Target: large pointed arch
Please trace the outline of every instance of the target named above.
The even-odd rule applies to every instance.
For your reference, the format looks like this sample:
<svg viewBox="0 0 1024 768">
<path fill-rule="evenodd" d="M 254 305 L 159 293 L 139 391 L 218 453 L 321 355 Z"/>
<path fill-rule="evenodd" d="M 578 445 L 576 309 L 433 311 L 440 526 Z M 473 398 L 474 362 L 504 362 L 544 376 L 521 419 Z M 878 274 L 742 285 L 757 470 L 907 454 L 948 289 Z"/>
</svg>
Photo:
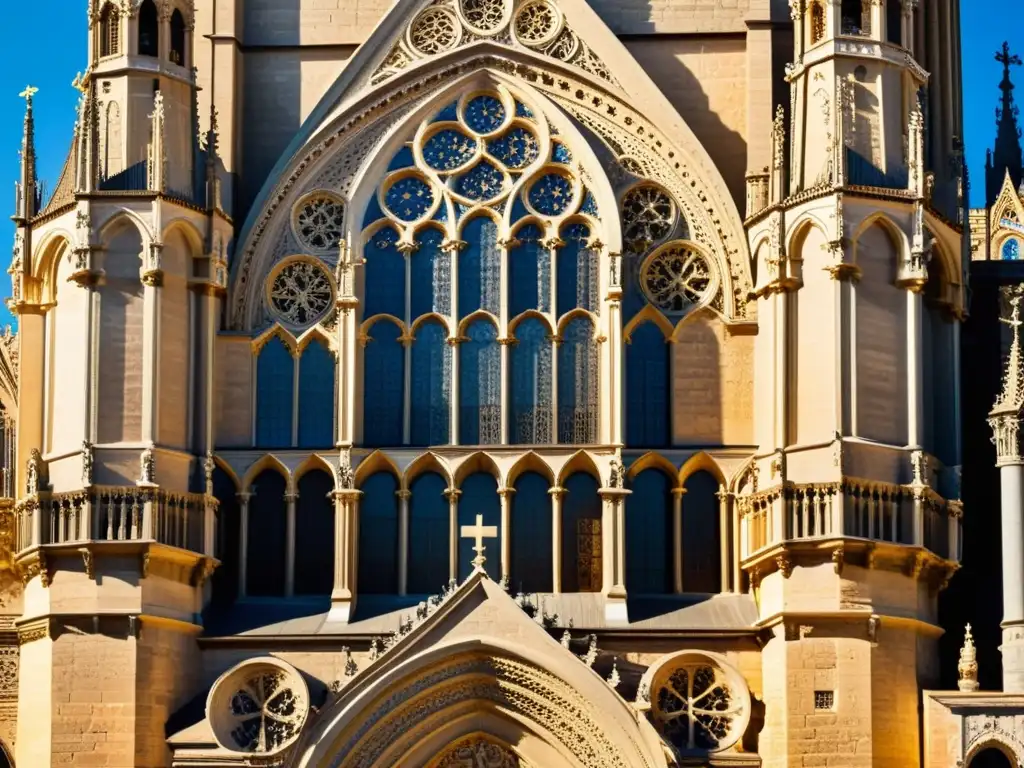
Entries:
<svg viewBox="0 0 1024 768">
<path fill-rule="evenodd" d="M 336 145 L 360 145 L 364 153 L 388 143 L 402 118 L 416 111 L 440 86 L 488 70 L 521 88 L 529 88 L 549 100 L 586 127 L 618 156 L 642 154 L 653 179 L 673 192 L 688 220 L 695 239 L 713 255 L 723 276 L 732 283 L 724 293 L 727 317 L 746 316 L 750 269 L 741 217 L 722 177 L 696 136 L 631 54 L 585 0 L 567 0 L 558 4 L 571 26 L 586 33 L 574 34 L 587 52 L 589 64 L 576 66 L 523 47 L 513 47 L 492 39 L 478 40 L 423 59 L 386 79 L 374 79 L 374 71 L 425 4 L 420 2 L 393 5 L 373 34 L 354 55 L 282 155 L 257 198 L 240 236 L 238 256 L 233 264 L 232 295 L 237 298 L 230 317 L 236 326 L 247 323 L 246 306 L 252 278 L 264 274 L 259 264 L 281 232 L 285 218 L 276 212 L 305 191 Z M 351 177 L 340 184 L 346 197 L 352 190 Z M 628 95 L 618 83 L 629 83 Z M 349 216 L 350 229 L 356 216 Z"/>
</svg>

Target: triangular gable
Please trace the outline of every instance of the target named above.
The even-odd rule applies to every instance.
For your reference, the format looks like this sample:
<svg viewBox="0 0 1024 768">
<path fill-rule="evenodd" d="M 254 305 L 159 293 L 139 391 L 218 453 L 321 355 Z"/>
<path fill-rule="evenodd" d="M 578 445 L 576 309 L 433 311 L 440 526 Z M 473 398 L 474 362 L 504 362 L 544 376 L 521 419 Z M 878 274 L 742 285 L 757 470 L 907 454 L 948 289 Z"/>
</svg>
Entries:
<svg viewBox="0 0 1024 768">
<path fill-rule="evenodd" d="M 1000 193 L 991 209 L 992 223 L 992 230 L 995 231 L 1001 228 L 1006 229 L 1012 229 L 1019 233 L 1024 232 L 1024 209 L 1019 192 L 1014 186 L 1009 171 L 1007 170 Z M 1016 222 L 1008 227 L 1007 222 Z"/>
<path fill-rule="evenodd" d="M 380 136 L 369 136 L 366 126 L 474 69 L 495 69 L 532 86 L 593 133 L 618 157 L 642 156 L 645 175 L 674 193 L 687 219 L 693 239 L 712 253 L 733 285 L 724 307 L 729 318 L 743 317 L 754 310 L 746 299 L 751 282 L 747 244 L 741 217 L 717 167 L 678 112 L 586 0 L 560 0 L 556 3 L 530 0 L 423 0 L 395 3 L 363 45 L 354 54 L 278 161 L 256 200 L 241 231 L 232 265 L 232 316 L 237 324 L 247 282 L 261 271 L 252 266 L 256 253 L 274 246 L 261 242 L 278 208 L 290 200 L 326 156 L 362 135 L 358 150 L 362 159 L 380 143 Z M 437 52 L 429 52 L 420 28 L 428 21 L 443 32 Z M 466 6 L 487 16 L 486 8 L 493 9 L 485 30 L 474 28 L 466 20 Z M 553 13 L 555 27 L 544 26 Z"/>
</svg>

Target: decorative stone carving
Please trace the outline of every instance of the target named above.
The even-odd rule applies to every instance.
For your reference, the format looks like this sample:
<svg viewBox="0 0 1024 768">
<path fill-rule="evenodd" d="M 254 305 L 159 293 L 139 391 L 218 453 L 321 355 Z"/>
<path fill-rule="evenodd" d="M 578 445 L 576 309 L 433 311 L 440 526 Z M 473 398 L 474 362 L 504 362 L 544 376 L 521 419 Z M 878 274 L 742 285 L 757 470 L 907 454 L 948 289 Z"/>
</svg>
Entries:
<svg viewBox="0 0 1024 768">
<path fill-rule="evenodd" d="M 351 465 L 351 458 L 348 450 L 341 450 L 339 457 L 339 464 L 336 470 L 336 487 L 340 490 L 351 490 L 355 489 L 354 472 Z"/>
<path fill-rule="evenodd" d="M 410 26 L 407 35 L 408 44 L 413 51 L 424 57 L 442 53 L 458 46 L 462 36 L 462 27 L 455 13 L 449 8 L 442 6 L 432 6 L 423 10 L 414 20 Z"/>
<path fill-rule="evenodd" d="M 435 762 L 430 763 L 431 768 L 520 768 L 525 766 L 514 753 L 505 747 L 487 739 L 482 736 L 474 736 L 460 742 L 446 750 L 445 754 Z"/>
<path fill-rule="evenodd" d="M 40 490 L 44 466 L 40 451 L 36 448 L 32 448 L 27 462 L 26 469 L 26 491 L 27 495 L 32 496 L 36 495 Z"/>
<path fill-rule="evenodd" d="M 345 205 L 336 196 L 325 192 L 312 194 L 304 197 L 296 207 L 294 214 L 294 228 L 296 237 L 303 246 L 313 251 L 329 251 L 337 248 L 344 236 Z"/>
<path fill-rule="evenodd" d="M 718 281 L 710 262 L 690 244 L 684 241 L 675 241 L 658 249 L 647 258 L 641 268 L 641 285 L 650 303 L 669 315 L 680 315 L 709 302 L 716 293 Z"/>
<path fill-rule="evenodd" d="M 93 484 L 93 445 L 88 441 L 83 441 L 81 453 L 82 457 L 82 481 L 83 487 L 87 488 Z"/>
<path fill-rule="evenodd" d="M 669 194 L 660 186 L 650 183 L 644 183 L 636 186 L 629 190 L 623 198 L 621 206 L 621 212 L 623 224 L 623 240 L 626 247 L 634 253 L 641 254 L 667 236 L 673 228 L 678 216 L 675 203 Z"/>
<path fill-rule="evenodd" d="M 958 686 L 959 690 L 967 692 L 977 691 L 979 687 L 978 678 L 978 668 L 976 651 L 971 630 L 971 626 L 968 622 L 965 628 L 965 636 L 964 643 L 960 651 L 958 666 Z"/>
<path fill-rule="evenodd" d="M 277 269 L 268 281 L 268 303 L 272 314 L 284 324 L 294 327 L 305 327 L 313 324 L 326 315 L 333 304 L 334 290 L 326 269 L 318 262 L 306 259 L 293 259 Z"/>
<path fill-rule="evenodd" d="M 18 692 L 19 660 L 19 650 L 16 645 L 0 647 L 0 700 L 17 700 Z"/>
<path fill-rule="evenodd" d="M 140 475 L 137 484 L 142 485 L 155 485 L 155 458 L 153 446 L 149 446 L 140 453 Z"/>
</svg>

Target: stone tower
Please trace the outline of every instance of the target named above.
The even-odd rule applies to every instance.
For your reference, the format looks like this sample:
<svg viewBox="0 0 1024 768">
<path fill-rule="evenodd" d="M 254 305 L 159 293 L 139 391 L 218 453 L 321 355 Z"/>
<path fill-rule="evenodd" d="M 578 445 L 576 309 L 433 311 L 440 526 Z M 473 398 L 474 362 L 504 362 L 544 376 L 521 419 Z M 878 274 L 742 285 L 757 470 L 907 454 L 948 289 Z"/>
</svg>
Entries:
<svg viewBox="0 0 1024 768">
<path fill-rule="evenodd" d="M 951 80 L 957 75 L 951 47 L 958 27 L 956 3 L 791 1 L 796 49 L 787 76 L 791 89 L 788 124 L 780 105 L 773 132 L 773 164 L 761 174 L 748 174 L 748 231 L 756 268 L 759 325 L 756 355 L 757 388 L 773 406 L 760 411 L 755 430 L 759 447 L 746 480 L 749 497 L 740 496 L 743 567 L 755 589 L 761 624 L 772 633 L 762 654 L 765 694 L 787 699 L 787 707 L 770 711 L 766 725 L 776 736 L 763 755 L 766 766 L 788 766 L 787 755 L 857 754 L 857 766 L 918 766 L 917 689 L 936 673 L 937 595 L 955 568 L 959 544 L 959 448 L 956 430 L 941 427 L 940 413 L 956 409 L 958 384 L 955 374 L 963 300 L 959 232 L 947 222 L 962 220 L 962 167 L 946 159 L 959 156 L 959 113 Z"/>
<path fill-rule="evenodd" d="M 89 67 L 75 82 L 82 94 L 73 145 L 52 196 L 41 210 L 34 170 L 32 93 L 29 88 L 18 209 L 11 309 L 19 318 L 22 355 L 19 374 L 22 397 L 15 535 L 23 545 L 15 566 L 24 584 L 23 613 L 18 625 L 21 659 L 17 763 L 50 766 L 51 761 L 162 765 L 167 751 L 162 739 L 150 738 L 191 692 L 191 676 L 197 675 L 197 619 L 213 566 L 214 503 L 209 495 L 213 340 L 226 278 L 223 244 L 230 238 L 231 225 L 219 207 L 215 124 L 201 137 L 195 125 L 195 78 L 191 68 L 192 4 L 187 0 L 144 0 L 140 3 L 91 2 L 89 7 Z M 100 740 L 57 738 L 69 732 L 123 734 L 125 738 Z"/>
</svg>

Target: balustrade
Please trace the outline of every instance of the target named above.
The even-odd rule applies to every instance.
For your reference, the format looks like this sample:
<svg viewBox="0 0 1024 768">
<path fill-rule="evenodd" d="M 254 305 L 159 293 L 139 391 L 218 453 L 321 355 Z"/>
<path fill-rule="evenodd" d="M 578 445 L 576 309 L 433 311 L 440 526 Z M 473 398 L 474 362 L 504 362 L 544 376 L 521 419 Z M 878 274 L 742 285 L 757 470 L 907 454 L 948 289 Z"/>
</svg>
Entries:
<svg viewBox="0 0 1024 768">
<path fill-rule="evenodd" d="M 760 551 L 783 541 L 836 538 L 858 538 L 910 546 L 921 546 L 946 559 L 958 558 L 960 522 L 952 504 L 944 501 L 930 490 L 892 484 L 845 481 L 838 483 L 778 486 L 737 500 L 739 514 L 742 558 L 747 559 Z"/>
<path fill-rule="evenodd" d="M 99 488 L 88 491 L 53 494 L 40 494 L 40 498 L 23 501 L 17 505 L 15 512 L 16 551 L 21 551 L 37 545 L 74 543 L 88 541 L 149 541 L 198 552 L 204 552 L 204 525 L 207 506 L 216 502 L 202 494 L 184 494 L 141 488 Z"/>
</svg>

